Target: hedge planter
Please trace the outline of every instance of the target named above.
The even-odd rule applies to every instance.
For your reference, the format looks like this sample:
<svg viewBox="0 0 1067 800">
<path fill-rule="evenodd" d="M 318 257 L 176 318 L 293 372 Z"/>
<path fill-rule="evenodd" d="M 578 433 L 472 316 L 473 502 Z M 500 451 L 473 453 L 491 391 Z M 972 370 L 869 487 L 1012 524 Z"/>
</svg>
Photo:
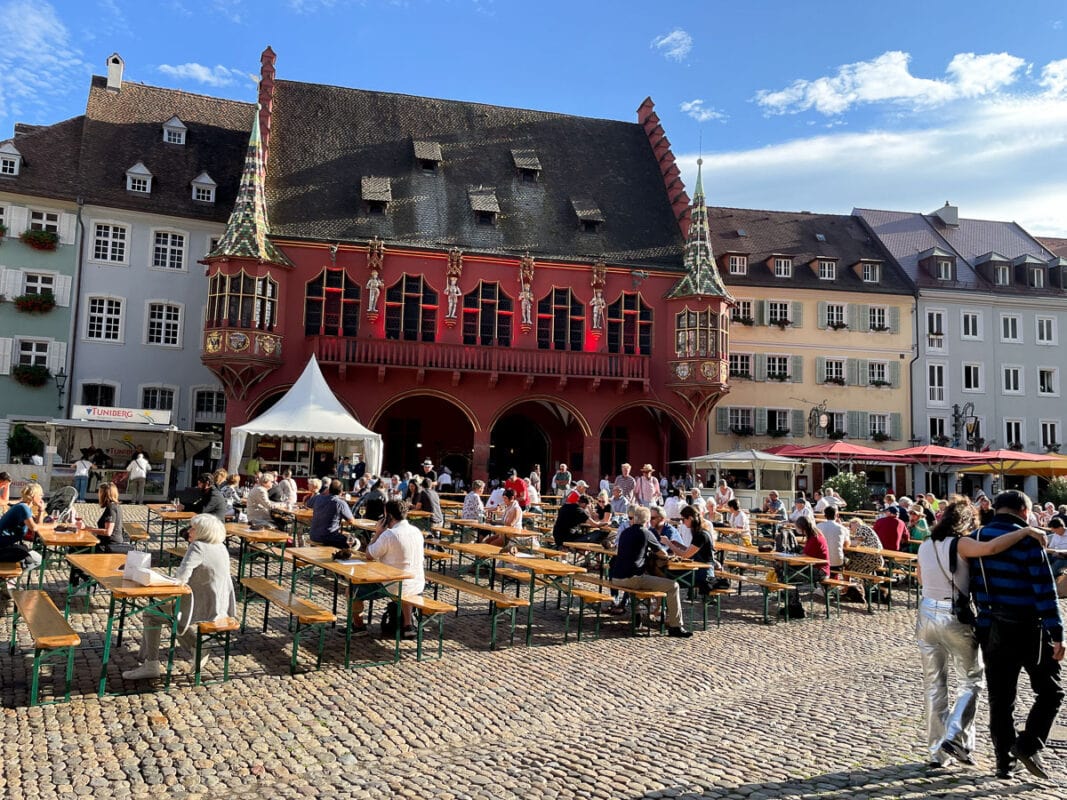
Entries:
<svg viewBox="0 0 1067 800">
<path fill-rule="evenodd" d="M 11 375 L 19 383 L 26 386 L 35 387 L 40 387 L 45 385 L 51 377 L 51 373 L 47 367 L 38 365 L 33 366 L 25 365 L 17 365 L 12 368 Z"/>
<path fill-rule="evenodd" d="M 34 249 L 46 251 L 55 251 L 59 241 L 59 236 L 56 232 L 41 230 L 26 230 L 20 236 L 20 240 L 27 245 Z"/>
<path fill-rule="evenodd" d="M 44 292 L 40 294 L 27 294 L 16 297 L 13 302 L 18 310 L 22 312 L 34 314 L 43 314 L 52 310 L 56 306 L 54 295 L 50 292 Z"/>
</svg>

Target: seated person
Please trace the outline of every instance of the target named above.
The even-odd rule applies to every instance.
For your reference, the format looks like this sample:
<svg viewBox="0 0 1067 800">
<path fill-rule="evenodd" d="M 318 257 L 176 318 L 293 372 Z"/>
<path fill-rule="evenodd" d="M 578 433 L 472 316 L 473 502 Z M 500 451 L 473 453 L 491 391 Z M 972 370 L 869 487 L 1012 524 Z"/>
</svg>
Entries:
<svg viewBox="0 0 1067 800">
<path fill-rule="evenodd" d="M 122 507 L 119 502 L 119 488 L 112 482 L 103 482 L 98 487 L 98 504 L 103 510 L 96 523 L 96 527 L 85 527 L 81 530 L 95 534 L 98 538 L 98 544 L 94 550 L 99 553 L 128 553 L 132 548 L 132 544 L 128 542 L 123 528 Z M 76 586 L 86 577 L 84 573 L 72 566 L 69 581 L 71 585 Z"/>
<path fill-rule="evenodd" d="M 287 504 L 295 504 L 297 500 L 297 487 L 295 481 L 292 477 L 291 469 L 287 468 L 281 471 L 281 477 L 277 484 L 279 491 L 278 501 Z"/>
<path fill-rule="evenodd" d="M 427 479 L 423 476 L 415 476 L 409 482 L 408 502 L 412 511 L 422 511 L 430 513 L 432 525 L 443 525 L 444 519 L 440 503 L 440 498 L 435 488 L 435 482 Z"/>
<path fill-rule="evenodd" d="M 824 507 L 823 514 L 825 519 L 816 526 L 823 535 L 827 542 L 830 568 L 831 572 L 840 572 L 844 567 L 845 559 L 844 548 L 851 545 L 850 531 L 837 521 L 837 510 L 835 506 L 829 504 Z"/>
<path fill-rule="evenodd" d="M 795 522 L 797 538 L 804 537 L 805 541 L 801 555 L 820 560 L 822 564 L 813 567 L 810 575 L 807 568 L 793 568 L 785 564 L 781 569 L 781 582 L 796 585 L 796 589 L 790 593 L 789 608 L 789 616 L 795 618 L 803 618 L 804 610 L 799 595 L 800 586 L 811 585 L 812 579 L 817 588 L 820 581 L 830 576 L 829 560 L 830 556 L 828 544 L 822 532 L 811 524 L 807 517 L 801 515 Z"/>
<path fill-rule="evenodd" d="M 694 506 L 684 506 L 681 511 L 679 533 L 684 527 L 688 532 L 689 545 L 680 551 L 677 546 L 681 540 L 681 536 L 669 545 L 674 553 L 684 559 L 710 564 L 710 568 L 701 568 L 696 571 L 695 586 L 702 595 L 706 595 L 712 589 L 729 588 L 729 581 L 722 579 L 715 580 L 713 532 L 707 522 Z"/>
<path fill-rule="evenodd" d="M 0 562 L 13 562 L 22 564 L 24 579 L 27 572 L 38 567 L 42 560 L 40 553 L 32 551 L 25 540 L 28 534 L 36 533 L 37 527 L 44 515 L 43 489 L 38 483 L 28 482 L 22 489 L 19 502 L 12 504 L 0 519 Z M 8 582 L 0 580 L 0 609 L 5 611 L 10 602 Z"/>
<path fill-rule="evenodd" d="M 629 503 L 626 498 L 621 487 L 614 485 L 609 502 L 611 509 L 613 523 L 620 524 L 626 520 L 628 511 Z"/>
<path fill-rule="evenodd" d="M 885 508 L 873 526 L 874 531 L 881 543 L 884 550 L 901 551 L 905 549 L 908 538 L 908 531 L 907 527 L 894 510 L 896 506 L 892 508 Z"/>
<path fill-rule="evenodd" d="M 692 543 L 691 534 L 688 527 L 677 529 L 667 520 L 661 507 L 656 505 L 649 506 L 650 516 L 649 527 L 656 538 L 671 555 L 680 555 L 680 551 L 687 550 Z M 675 542 L 675 547 L 671 547 L 671 542 Z"/>
<path fill-rule="evenodd" d="M 527 478 L 522 480 L 525 485 L 528 502 L 527 510 L 531 513 L 538 514 L 544 513 L 541 504 L 541 497 L 539 489 L 536 487 Z"/>
<path fill-rule="evenodd" d="M 373 479 L 369 484 L 369 488 L 352 508 L 353 514 L 359 514 L 367 519 L 378 520 L 384 515 L 386 499 L 385 495 L 381 490 L 381 479 Z"/>
<path fill-rule="evenodd" d="M 778 492 L 771 490 L 763 504 L 762 509 L 763 514 L 775 517 L 781 520 L 786 520 L 786 515 L 784 506 L 779 497 Z"/>
<path fill-rule="evenodd" d="M 323 484 L 321 479 L 312 477 L 307 480 L 308 494 L 304 501 L 304 507 L 309 509 L 313 508 L 314 502 L 320 493 Z"/>
<path fill-rule="evenodd" d="M 239 474 L 236 473 L 227 477 L 221 484 L 216 483 L 219 492 L 226 502 L 228 516 L 236 514 L 235 504 L 243 502 L 243 500 L 240 484 L 241 479 Z"/>
<path fill-rule="evenodd" d="M 402 598 L 420 595 L 425 587 L 424 558 L 424 538 L 420 530 L 406 520 L 408 508 L 406 501 L 390 500 L 385 505 L 384 513 L 368 546 L 366 554 L 370 558 L 404 571 L 414 576 L 402 583 Z M 353 607 L 356 618 L 353 625 L 353 634 L 357 636 L 366 635 L 367 630 L 362 618 L 363 604 L 362 599 L 377 593 L 381 588 L 380 584 L 360 587 L 356 589 L 358 599 Z M 412 638 L 416 632 L 412 623 L 412 607 L 402 605 L 402 637 Z"/>
<path fill-rule="evenodd" d="M 587 483 L 583 480 L 578 480 L 570 491 L 566 494 L 565 502 L 577 502 L 578 497 L 586 493 L 589 487 Z"/>
<path fill-rule="evenodd" d="M 342 482 L 338 479 L 334 479 L 329 482 L 327 495 L 318 497 L 313 507 L 313 512 L 309 530 L 309 538 L 313 544 L 345 548 L 354 545 L 349 537 L 341 532 L 342 521 L 352 522 L 355 518 L 347 502 L 340 496 L 344 489 Z M 354 546 L 358 548 L 358 542 Z"/>
<path fill-rule="evenodd" d="M 815 519 L 812 508 L 803 495 L 799 495 L 795 498 L 793 510 L 788 514 L 788 521 L 794 523 L 801 516 L 805 517 L 814 527 Z"/>
<path fill-rule="evenodd" d="M 246 499 L 246 512 L 249 524 L 267 528 L 275 526 L 271 514 L 272 510 L 284 510 L 285 506 L 280 503 L 274 502 L 269 499 L 269 492 L 274 485 L 274 473 L 267 472 L 261 474 L 256 485 L 249 493 Z M 225 504 L 223 500 L 223 514 L 225 510 Z"/>
<path fill-rule="evenodd" d="M 1055 516 L 1050 519 L 1048 526 L 1050 530 L 1047 547 L 1048 555 L 1053 576 L 1056 577 L 1067 572 L 1067 527 L 1061 517 Z"/>
<path fill-rule="evenodd" d="M 632 506 L 633 523 L 619 534 L 617 554 L 611 559 L 609 574 L 612 582 L 624 588 L 642 589 L 665 592 L 667 596 L 667 623 L 669 636 L 686 638 L 693 634 L 682 626 L 680 587 L 674 580 L 646 574 L 646 560 L 650 549 L 666 552 L 648 527 L 650 515 L 648 507 Z"/>
<path fill-rule="evenodd" d="M 472 485 L 471 489 L 464 498 L 461 514 L 461 519 L 483 522 L 485 514 L 485 508 L 480 496 L 485 487 L 485 482 L 481 480 L 475 480 Z"/>
<path fill-rule="evenodd" d="M 205 472 L 200 474 L 197 481 L 197 487 L 200 493 L 197 499 L 185 506 L 177 505 L 178 510 L 186 510 L 201 514 L 210 514 L 225 523 L 228 509 L 226 500 L 217 487 L 212 473 Z M 273 524 L 268 515 L 268 524 Z"/>
<path fill-rule="evenodd" d="M 679 520 L 681 510 L 686 504 L 683 495 L 684 490 L 681 486 L 670 489 L 664 500 L 663 507 L 664 516 L 672 523 Z"/>
<path fill-rule="evenodd" d="M 484 510 L 487 518 L 491 519 L 501 512 L 504 506 L 504 486 L 498 486 L 492 490 L 484 506 Z"/>
<path fill-rule="evenodd" d="M 189 529 L 189 547 L 173 577 L 180 583 L 190 587 L 193 595 L 181 603 L 177 628 L 179 643 L 195 655 L 196 639 L 196 624 L 236 615 L 236 599 L 230 572 L 230 556 L 225 543 L 226 533 L 224 524 L 213 515 L 199 514 L 192 518 Z M 123 672 L 123 678 L 129 680 L 155 679 L 163 674 L 159 659 L 162 618 L 149 611 L 144 615 L 144 637 L 141 649 L 142 666 Z M 208 659 L 207 653 L 202 653 L 199 666 L 203 668 Z"/>
<path fill-rule="evenodd" d="M 553 536 L 556 547 L 561 549 L 566 542 L 602 542 L 607 535 L 610 522 L 606 525 L 597 521 L 590 512 L 591 500 L 588 495 L 582 495 L 576 503 L 565 503 L 559 509 L 553 528 Z M 592 525 L 600 525 L 594 529 Z"/>
<path fill-rule="evenodd" d="M 519 529 L 523 528 L 523 513 L 513 489 L 507 487 L 504 491 L 504 507 L 502 517 L 499 524 L 504 527 Z M 518 537 L 514 536 L 509 537 L 501 533 L 492 533 L 485 539 L 484 543 L 503 548 L 507 548 L 509 541 L 517 547 L 531 548 L 539 546 L 539 541 L 536 535 Z"/>
<path fill-rule="evenodd" d="M 729 527 L 737 530 L 742 535 L 747 535 L 750 530 L 750 521 L 748 512 L 741 508 L 738 499 L 732 499 L 727 502 L 727 507 L 729 511 Z"/>
<path fill-rule="evenodd" d="M 859 518 L 855 517 L 849 520 L 849 535 L 851 546 L 869 548 L 881 551 L 883 549 L 881 541 L 873 529 Z M 867 574 L 874 574 L 884 566 L 884 559 L 881 555 L 862 553 L 849 553 L 846 565 L 849 571 Z"/>
</svg>

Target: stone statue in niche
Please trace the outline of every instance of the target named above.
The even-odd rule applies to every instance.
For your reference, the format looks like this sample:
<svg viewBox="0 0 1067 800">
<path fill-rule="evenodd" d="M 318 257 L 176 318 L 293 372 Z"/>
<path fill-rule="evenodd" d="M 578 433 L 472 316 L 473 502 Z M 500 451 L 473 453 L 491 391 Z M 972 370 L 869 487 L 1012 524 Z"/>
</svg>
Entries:
<svg viewBox="0 0 1067 800">
<path fill-rule="evenodd" d="M 454 276 L 449 276 L 448 283 L 445 292 L 447 299 L 447 308 L 446 319 L 456 319 L 458 314 L 458 307 L 462 292 L 457 283 L 457 278 Z"/>
<path fill-rule="evenodd" d="M 598 331 L 603 328 L 604 316 L 606 306 L 606 302 L 601 289 L 598 288 L 593 290 L 593 296 L 590 304 L 592 315 L 592 329 Z"/>
<path fill-rule="evenodd" d="M 532 314 L 533 296 L 529 284 L 523 283 L 521 289 L 519 296 L 521 311 L 521 324 L 524 326 L 532 326 Z"/>
<path fill-rule="evenodd" d="M 378 313 L 378 304 L 380 293 L 384 283 L 380 278 L 377 270 L 372 270 L 366 285 L 367 295 L 367 313 Z"/>
</svg>

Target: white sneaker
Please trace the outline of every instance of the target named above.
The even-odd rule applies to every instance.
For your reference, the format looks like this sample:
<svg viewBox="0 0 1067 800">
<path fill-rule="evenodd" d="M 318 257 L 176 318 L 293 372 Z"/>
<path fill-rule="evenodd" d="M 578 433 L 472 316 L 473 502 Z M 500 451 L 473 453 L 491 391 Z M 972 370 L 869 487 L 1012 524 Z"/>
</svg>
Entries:
<svg viewBox="0 0 1067 800">
<path fill-rule="evenodd" d="M 129 680 L 143 680 L 159 678 L 162 674 L 160 663 L 157 659 L 152 661 L 147 661 L 139 667 L 122 673 L 124 679 Z"/>
<path fill-rule="evenodd" d="M 210 660 L 210 655 L 206 652 L 202 652 L 199 662 L 199 670 L 203 671 Z"/>
</svg>

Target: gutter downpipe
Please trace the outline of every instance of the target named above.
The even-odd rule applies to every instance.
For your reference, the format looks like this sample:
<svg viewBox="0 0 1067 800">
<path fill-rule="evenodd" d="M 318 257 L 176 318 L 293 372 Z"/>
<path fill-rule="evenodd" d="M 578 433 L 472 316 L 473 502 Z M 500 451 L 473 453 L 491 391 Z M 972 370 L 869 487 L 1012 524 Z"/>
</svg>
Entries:
<svg viewBox="0 0 1067 800">
<path fill-rule="evenodd" d="M 915 352 L 908 366 L 910 385 L 910 395 L 911 439 L 917 439 L 915 425 L 915 391 L 914 366 L 920 356 L 919 301 L 921 290 L 916 282 L 914 298 L 914 320 L 913 324 L 915 331 L 914 342 Z M 912 464 L 912 493 L 916 493 L 916 465 Z"/>
<path fill-rule="evenodd" d="M 84 197 L 78 194 L 76 200 L 78 208 L 76 221 L 78 230 L 76 241 L 78 251 L 72 296 L 74 303 L 74 312 L 72 316 L 72 327 L 70 335 L 70 346 L 68 356 L 71 368 L 68 372 L 68 388 L 63 410 L 65 418 L 69 418 L 72 397 L 76 387 L 73 381 L 73 366 L 75 359 L 78 338 L 77 333 L 79 329 L 81 304 L 80 299 L 80 286 L 84 264 L 84 255 L 85 225 L 83 217 Z"/>
</svg>

